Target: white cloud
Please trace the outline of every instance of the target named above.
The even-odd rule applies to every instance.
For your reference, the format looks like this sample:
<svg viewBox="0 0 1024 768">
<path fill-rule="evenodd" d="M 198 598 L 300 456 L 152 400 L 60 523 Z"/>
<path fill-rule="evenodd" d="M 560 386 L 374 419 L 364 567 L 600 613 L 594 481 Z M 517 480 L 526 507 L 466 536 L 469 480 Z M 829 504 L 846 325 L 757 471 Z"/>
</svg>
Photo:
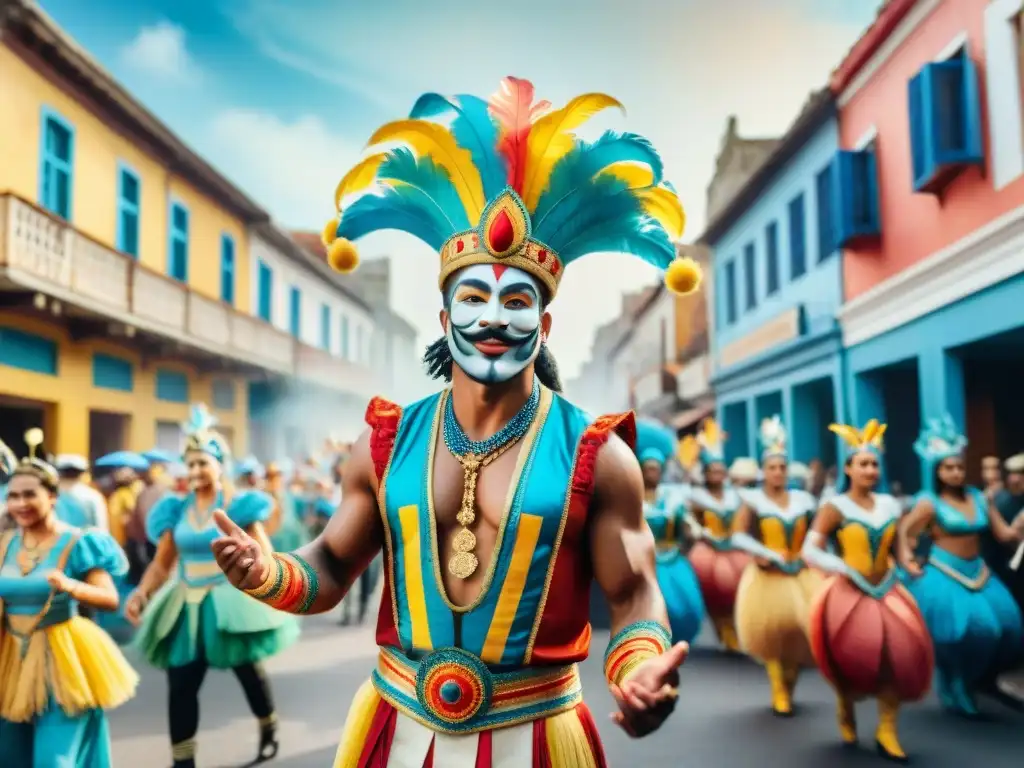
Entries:
<svg viewBox="0 0 1024 768">
<path fill-rule="evenodd" d="M 170 83 L 180 84 L 197 81 L 201 72 L 186 48 L 185 30 L 181 27 L 166 21 L 160 21 L 154 25 L 142 27 L 131 41 L 123 47 L 120 53 L 122 63 L 128 71 L 146 74 Z"/>
</svg>

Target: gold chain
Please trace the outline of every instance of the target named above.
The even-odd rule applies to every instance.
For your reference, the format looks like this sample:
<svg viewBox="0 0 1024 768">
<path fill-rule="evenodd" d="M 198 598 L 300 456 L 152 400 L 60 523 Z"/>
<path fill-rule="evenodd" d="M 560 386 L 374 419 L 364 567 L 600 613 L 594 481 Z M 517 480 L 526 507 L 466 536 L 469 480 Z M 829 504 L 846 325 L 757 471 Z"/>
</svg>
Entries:
<svg viewBox="0 0 1024 768">
<path fill-rule="evenodd" d="M 481 470 L 493 462 L 519 441 L 521 437 L 516 437 L 485 456 L 478 456 L 471 453 L 464 456 L 453 455 L 463 468 L 464 478 L 462 503 L 456 519 L 461 528 L 455 534 L 452 540 L 453 554 L 449 560 L 448 567 L 449 573 L 458 579 L 468 579 L 477 569 L 480 562 L 474 553 L 477 543 L 476 535 L 469 529 L 475 522 L 476 490 L 478 477 Z"/>
</svg>

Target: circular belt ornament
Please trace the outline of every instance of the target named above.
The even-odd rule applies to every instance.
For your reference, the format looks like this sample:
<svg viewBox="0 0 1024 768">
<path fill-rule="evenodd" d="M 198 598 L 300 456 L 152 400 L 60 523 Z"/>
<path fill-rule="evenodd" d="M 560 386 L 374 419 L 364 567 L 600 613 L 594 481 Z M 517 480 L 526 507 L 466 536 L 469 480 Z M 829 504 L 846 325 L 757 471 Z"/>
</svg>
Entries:
<svg viewBox="0 0 1024 768">
<path fill-rule="evenodd" d="M 492 692 L 492 681 L 490 672 L 479 658 L 461 649 L 448 648 L 433 652 L 422 659 L 417 673 L 416 690 L 419 703 L 429 715 L 444 723 L 454 725 L 465 723 L 488 710 Z"/>
</svg>

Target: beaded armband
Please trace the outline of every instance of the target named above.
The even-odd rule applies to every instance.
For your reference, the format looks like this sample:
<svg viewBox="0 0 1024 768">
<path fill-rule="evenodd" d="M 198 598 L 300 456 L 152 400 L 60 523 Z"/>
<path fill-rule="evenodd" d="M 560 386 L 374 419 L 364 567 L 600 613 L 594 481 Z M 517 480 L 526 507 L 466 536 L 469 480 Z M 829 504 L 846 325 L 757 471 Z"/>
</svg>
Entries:
<svg viewBox="0 0 1024 768">
<path fill-rule="evenodd" d="M 620 685 L 635 671 L 638 666 L 647 660 L 665 653 L 671 647 L 671 637 L 667 629 L 657 621 L 638 621 L 624 628 L 611 639 L 605 655 L 604 668 L 606 679 L 611 684 Z"/>
<path fill-rule="evenodd" d="M 309 611 L 316 599 L 319 589 L 318 577 L 314 569 L 303 559 L 297 555 L 274 553 L 272 557 L 272 564 L 267 579 L 258 588 L 243 590 L 254 598 L 280 611 L 296 614 L 304 614 Z"/>
</svg>

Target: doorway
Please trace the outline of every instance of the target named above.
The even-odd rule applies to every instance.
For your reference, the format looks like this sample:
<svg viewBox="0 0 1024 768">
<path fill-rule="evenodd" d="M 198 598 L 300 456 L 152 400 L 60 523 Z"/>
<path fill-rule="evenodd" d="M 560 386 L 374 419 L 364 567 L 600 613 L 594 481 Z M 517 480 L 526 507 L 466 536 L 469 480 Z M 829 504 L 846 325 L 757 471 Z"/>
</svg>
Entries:
<svg viewBox="0 0 1024 768">
<path fill-rule="evenodd" d="M 25 433 L 32 428 L 44 428 L 46 406 L 40 403 L 21 399 L 4 397 L 0 399 L 0 438 L 15 454 L 20 459 L 28 455 L 28 448 L 24 439 Z M 54 448 L 53 441 L 44 435 L 45 442 L 38 452 L 40 456 L 45 456 Z"/>
<path fill-rule="evenodd" d="M 94 463 L 100 457 L 126 448 L 129 434 L 130 417 L 124 414 L 100 411 L 89 411 L 89 457 L 90 463 Z"/>
<path fill-rule="evenodd" d="M 878 370 L 877 374 L 880 385 L 887 426 L 884 455 L 886 478 L 891 485 L 896 482 L 903 492 L 914 493 L 921 489 L 921 462 L 913 448 L 921 428 L 921 411 L 919 391 L 919 378 L 917 360 L 913 358 Z"/>
</svg>

